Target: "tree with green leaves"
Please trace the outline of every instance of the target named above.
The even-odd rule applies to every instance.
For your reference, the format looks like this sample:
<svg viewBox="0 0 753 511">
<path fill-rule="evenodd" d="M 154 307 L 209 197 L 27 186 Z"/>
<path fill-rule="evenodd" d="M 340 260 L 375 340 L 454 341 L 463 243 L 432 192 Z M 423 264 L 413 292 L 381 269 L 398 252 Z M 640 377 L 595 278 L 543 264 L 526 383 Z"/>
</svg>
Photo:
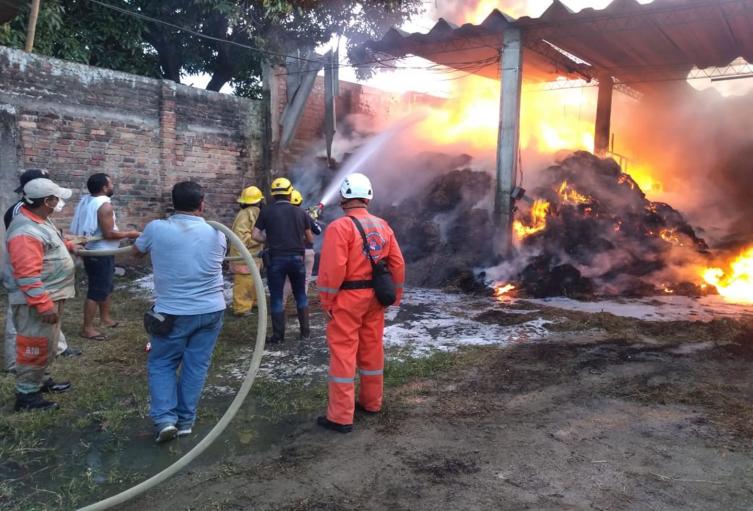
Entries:
<svg viewBox="0 0 753 511">
<path fill-rule="evenodd" d="M 389 27 L 398 25 L 421 10 L 423 2 L 419 0 L 302 0 L 298 1 L 268 0 L 246 1 L 208 0 L 43 0 L 35 42 L 35 51 L 41 54 L 107 68 L 180 82 L 183 76 L 205 73 L 211 76 L 207 89 L 218 91 L 229 82 L 238 95 L 254 96 L 258 94 L 263 61 L 280 63 L 285 55 L 296 55 L 298 50 L 313 48 L 329 41 L 335 33 L 347 38 L 349 55 L 354 54 L 359 44 L 368 39 L 381 36 Z M 15 20 L 0 26 L 0 44 L 23 49 L 28 7 Z M 153 21 L 148 18 L 164 21 L 171 25 Z M 141 15 L 130 15 L 122 11 Z"/>
</svg>

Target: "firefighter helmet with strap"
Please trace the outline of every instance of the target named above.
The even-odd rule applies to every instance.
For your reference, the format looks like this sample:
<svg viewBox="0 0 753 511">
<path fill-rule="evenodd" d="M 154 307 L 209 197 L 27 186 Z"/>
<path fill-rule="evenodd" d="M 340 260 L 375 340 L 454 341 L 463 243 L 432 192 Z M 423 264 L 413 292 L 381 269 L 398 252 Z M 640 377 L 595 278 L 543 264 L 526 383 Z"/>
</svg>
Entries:
<svg viewBox="0 0 753 511">
<path fill-rule="evenodd" d="M 368 177 L 360 173 L 353 173 L 345 178 L 342 183 L 340 188 L 341 196 L 346 199 L 355 199 L 357 198 L 370 200 L 373 199 L 373 192 L 371 183 Z"/>
</svg>

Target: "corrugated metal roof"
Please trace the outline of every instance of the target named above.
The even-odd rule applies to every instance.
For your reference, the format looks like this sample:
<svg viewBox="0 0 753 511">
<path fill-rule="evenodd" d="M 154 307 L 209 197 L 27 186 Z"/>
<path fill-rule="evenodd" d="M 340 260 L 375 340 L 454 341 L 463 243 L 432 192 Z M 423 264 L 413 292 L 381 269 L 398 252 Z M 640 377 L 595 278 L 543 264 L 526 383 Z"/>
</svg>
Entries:
<svg viewBox="0 0 753 511">
<path fill-rule="evenodd" d="M 595 76 L 605 72 L 621 81 L 644 89 L 654 82 L 684 79 L 692 68 L 722 67 L 740 56 L 753 63 L 753 0 L 656 0 L 649 4 L 641 4 L 634 0 L 615 0 L 603 9 L 587 8 L 575 13 L 556 0 L 539 18 L 525 17 L 515 19 L 495 9 L 480 25 L 468 24 L 458 27 L 442 19 L 426 34 L 409 34 L 395 29 L 391 30 L 380 40 L 367 43 L 366 47 L 375 52 L 396 57 L 414 54 L 447 66 L 498 79 L 499 70 L 496 62 L 502 43 L 502 34 L 509 26 L 522 29 L 524 41 L 524 77 L 534 80 L 548 80 L 557 76 L 578 75 Z M 579 59 L 591 65 L 579 64 Z"/>
</svg>

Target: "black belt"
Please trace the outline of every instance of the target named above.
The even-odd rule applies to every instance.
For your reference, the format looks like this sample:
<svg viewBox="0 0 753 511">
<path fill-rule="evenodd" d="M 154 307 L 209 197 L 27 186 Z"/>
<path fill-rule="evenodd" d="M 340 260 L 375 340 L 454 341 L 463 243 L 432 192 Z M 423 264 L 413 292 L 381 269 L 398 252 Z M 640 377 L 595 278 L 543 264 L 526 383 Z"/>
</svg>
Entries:
<svg viewBox="0 0 753 511">
<path fill-rule="evenodd" d="M 370 280 L 360 280 L 358 281 L 347 281 L 343 282 L 340 288 L 342 290 L 372 289 L 373 287 L 373 282 Z"/>
</svg>

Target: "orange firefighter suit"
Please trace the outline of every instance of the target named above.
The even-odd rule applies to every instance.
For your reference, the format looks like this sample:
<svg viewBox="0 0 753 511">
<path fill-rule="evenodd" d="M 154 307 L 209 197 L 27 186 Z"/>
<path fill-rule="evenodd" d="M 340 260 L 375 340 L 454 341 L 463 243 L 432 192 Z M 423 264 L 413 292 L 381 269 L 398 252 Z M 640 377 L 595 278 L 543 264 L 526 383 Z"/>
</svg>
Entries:
<svg viewBox="0 0 753 511">
<path fill-rule="evenodd" d="M 371 263 L 364 252 L 362 238 L 355 225 L 347 215 L 356 217 L 363 225 L 374 261 L 386 260 L 397 289 L 397 300 L 395 304 L 399 305 L 402 295 L 405 271 L 404 260 L 393 231 L 385 220 L 369 214 L 365 207 L 346 210 L 346 216 L 331 223 L 325 231 L 319 266 L 318 283 L 322 307 L 331 318 L 327 327 L 327 341 L 330 353 L 327 419 L 338 424 L 352 424 L 355 404 L 355 375 L 357 367 L 360 374 L 359 404 L 368 411 L 377 412 L 382 407 L 384 355 L 383 342 L 384 314 L 385 308 L 376 300 L 374 289 L 340 289 L 344 282 L 371 280 L 372 273 Z"/>
</svg>

